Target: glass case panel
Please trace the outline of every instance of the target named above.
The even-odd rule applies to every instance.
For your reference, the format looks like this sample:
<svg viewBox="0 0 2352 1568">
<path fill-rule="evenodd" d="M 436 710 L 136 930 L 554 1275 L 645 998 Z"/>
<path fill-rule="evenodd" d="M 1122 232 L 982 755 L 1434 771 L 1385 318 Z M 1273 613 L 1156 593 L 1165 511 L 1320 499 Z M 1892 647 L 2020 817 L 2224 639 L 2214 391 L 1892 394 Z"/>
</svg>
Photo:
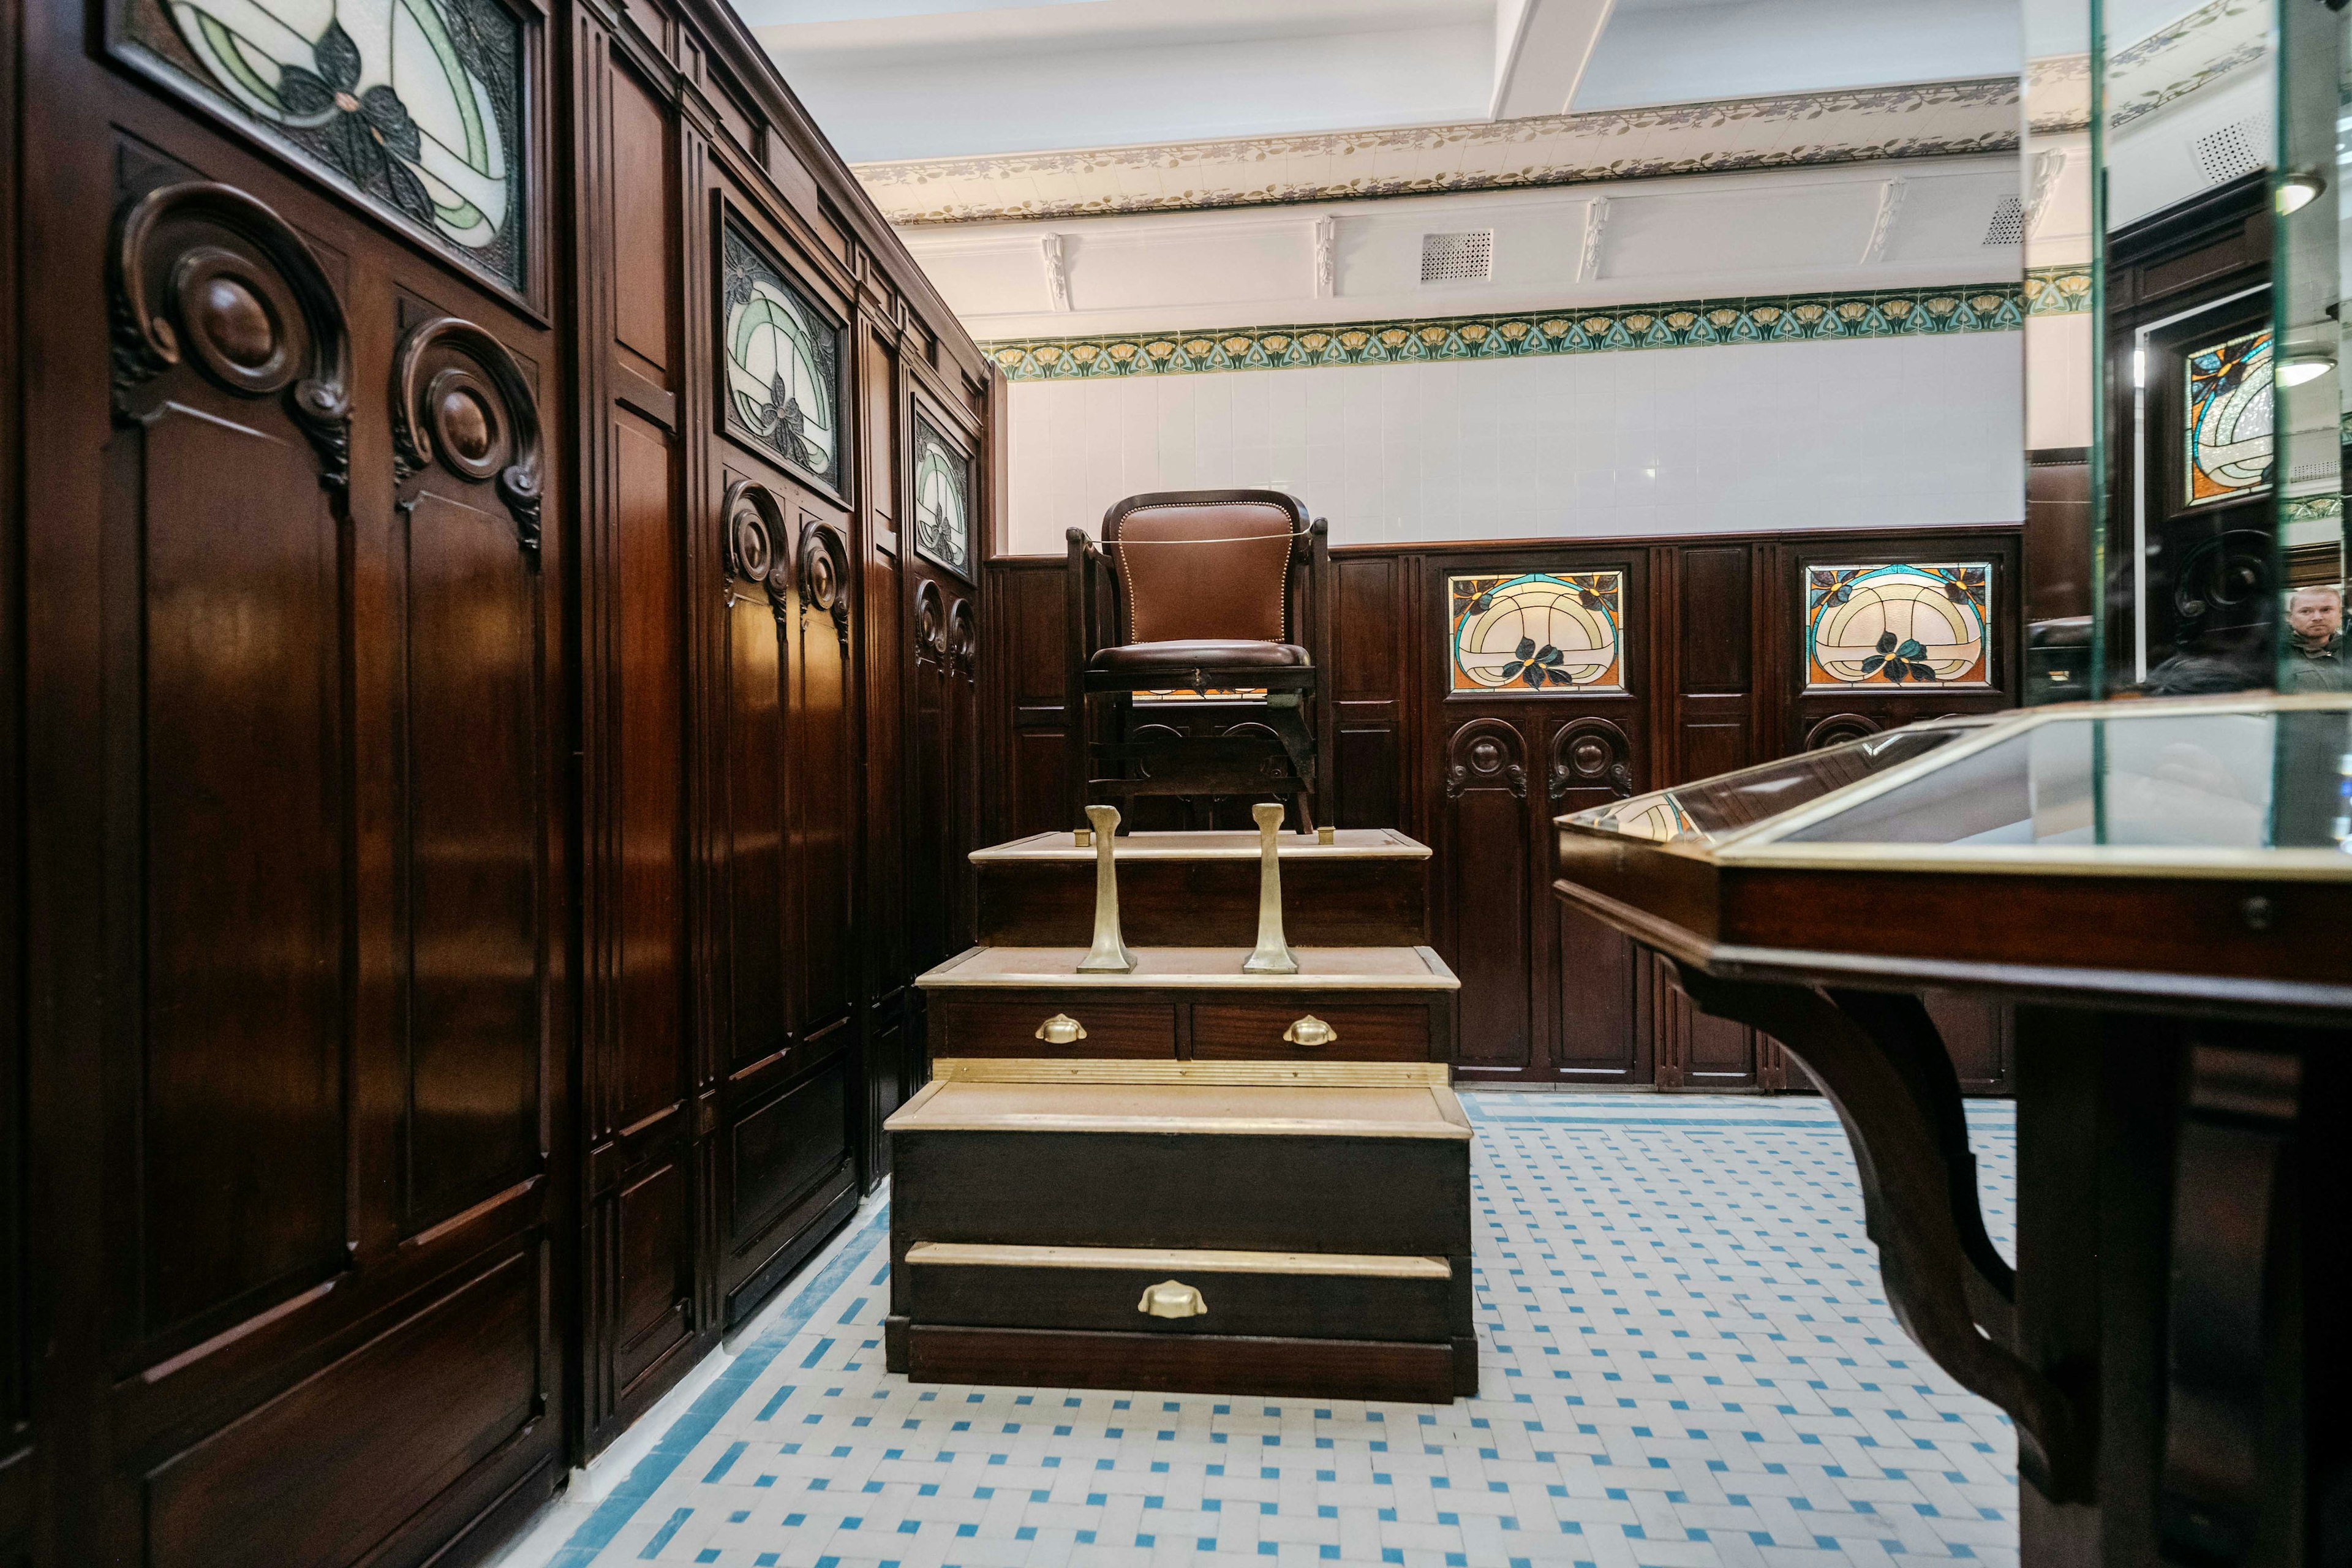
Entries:
<svg viewBox="0 0 2352 1568">
<path fill-rule="evenodd" d="M 1924 723 L 1570 816 L 1570 826 L 1719 853 L 1727 861 L 1764 856 L 1781 861 L 1793 846 L 1928 846 L 1992 850 L 2149 850 L 2259 852 L 2284 849 L 2352 850 L 2352 699 L 2259 700 L 2240 702 L 2132 703 Z"/>
<path fill-rule="evenodd" d="M 2351 160 L 2352 13 L 2332 0 L 2026 0 L 2021 181 L 2026 199 L 2028 470 L 2026 620 L 2028 703 L 2116 694 L 2352 690 L 2342 638 L 2347 379 L 2339 375 L 2347 262 L 2340 185 Z"/>
</svg>

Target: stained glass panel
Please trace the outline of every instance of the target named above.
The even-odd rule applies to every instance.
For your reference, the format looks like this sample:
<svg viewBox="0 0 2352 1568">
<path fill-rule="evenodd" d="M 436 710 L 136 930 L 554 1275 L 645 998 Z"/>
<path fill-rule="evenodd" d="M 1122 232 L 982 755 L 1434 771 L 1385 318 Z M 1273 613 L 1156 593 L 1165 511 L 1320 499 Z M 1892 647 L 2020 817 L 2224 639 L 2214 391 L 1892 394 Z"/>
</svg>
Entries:
<svg viewBox="0 0 2352 1568">
<path fill-rule="evenodd" d="M 173 85 L 236 114 L 273 142 L 376 207 L 402 216 L 450 253 L 510 287 L 523 284 L 524 155 L 520 109 L 524 94 L 521 26 L 498 0 L 120 0 L 118 36 L 131 58 Z"/>
<path fill-rule="evenodd" d="M 968 578 L 972 576 L 971 556 L 970 500 L 972 485 L 971 458 L 940 433 L 919 409 L 914 419 L 914 473 L 915 539 L 918 551 L 938 564 Z"/>
<path fill-rule="evenodd" d="M 2186 503 L 2194 505 L 2229 500 L 2269 483 L 2273 462 L 2274 411 L 2273 334 L 2267 327 L 2189 353 L 2186 361 Z"/>
<path fill-rule="evenodd" d="M 1806 570 L 1807 689 L 1842 689 L 1860 686 L 1984 688 L 1990 684 L 1986 629 L 1990 621 L 1990 564 L 1976 563 L 1920 564 L 1904 563 L 1812 566 Z"/>
<path fill-rule="evenodd" d="M 787 281 L 779 267 L 730 222 L 724 228 L 722 343 L 726 367 L 726 422 L 757 446 L 837 490 L 840 479 L 840 331 L 807 297 Z"/>
<path fill-rule="evenodd" d="M 1451 691 L 1530 695 L 1556 688 L 1622 691 L 1622 574 L 1615 570 L 1565 574 L 1536 573 L 1449 576 Z"/>
</svg>

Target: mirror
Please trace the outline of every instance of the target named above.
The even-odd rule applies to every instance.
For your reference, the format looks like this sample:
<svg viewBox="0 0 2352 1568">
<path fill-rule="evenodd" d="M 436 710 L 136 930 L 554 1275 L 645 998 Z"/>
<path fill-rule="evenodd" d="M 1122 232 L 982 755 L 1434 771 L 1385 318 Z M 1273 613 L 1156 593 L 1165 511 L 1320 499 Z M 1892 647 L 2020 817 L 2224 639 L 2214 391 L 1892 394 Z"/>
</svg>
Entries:
<svg viewBox="0 0 2352 1568">
<path fill-rule="evenodd" d="M 2326 0 L 2027 0 L 2021 177 L 2027 224 L 2028 701 L 2249 689 L 2352 690 L 2342 641 L 2345 380 L 2337 374 L 2347 248 L 2340 240 L 2347 18 Z"/>
</svg>

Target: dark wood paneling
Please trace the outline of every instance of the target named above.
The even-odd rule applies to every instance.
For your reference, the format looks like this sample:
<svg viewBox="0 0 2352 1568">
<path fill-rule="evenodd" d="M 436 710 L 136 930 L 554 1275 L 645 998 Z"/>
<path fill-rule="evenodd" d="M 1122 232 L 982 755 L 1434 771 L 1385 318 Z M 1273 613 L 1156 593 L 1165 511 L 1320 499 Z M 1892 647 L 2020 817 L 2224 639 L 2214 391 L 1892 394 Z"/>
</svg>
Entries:
<svg viewBox="0 0 2352 1568">
<path fill-rule="evenodd" d="M 142 1562 L 157 1568 L 245 1568 L 257 1562 L 324 1564 L 354 1563 L 463 1473 L 521 1433 L 545 1411 L 540 1384 L 541 1258 L 528 1251 L 509 1258 L 218 1434 L 162 1465 L 146 1478 L 147 1542 Z"/>
<path fill-rule="evenodd" d="M 1583 542 L 1498 542 L 1465 546 L 1356 546 L 1333 552 L 1335 689 L 1339 704 L 1339 817 L 1346 826 L 1396 826 L 1433 847 L 1429 880 L 1433 942 L 1463 979 L 1454 1059 L 1466 1076 L 1614 1085 L 1675 1084 L 1694 1069 L 1712 1088 L 1783 1087 L 1770 1042 L 1727 1036 L 1655 977 L 1630 939 L 1549 897 L 1554 847 L 1549 819 L 1654 787 L 1733 770 L 1826 741 L 1950 711 L 1992 710 L 2016 700 L 2021 595 L 2031 590 L 2016 526 Z M 1990 559 L 1995 563 L 1993 689 L 1977 691 L 1802 691 L 1802 565 L 1834 555 L 1854 561 Z M 1499 697 L 1447 694 L 1443 579 L 1449 571 L 1599 569 L 1625 572 L 1626 692 Z M 997 643 L 1006 660 L 994 721 L 1004 727 L 987 842 L 1063 827 L 1063 561 L 1017 557 L 990 563 L 992 589 L 1013 620 Z M 1949 1025 L 1971 1090 L 1998 1093 L 1999 1016 Z"/>
<path fill-rule="evenodd" d="M 428 489 L 406 515 L 404 718 L 409 948 L 415 958 L 407 1003 L 405 1221 L 412 1235 L 479 1202 L 538 1170 L 541 1121 L 540 832 L 544 785 L 540 774 L 539 668 L 543 657 L 532 557 L 519 546 L 512 517 Z"/>
<path fill-rule="evenodd" d="M 988 365 L 732 14 L 707 0 L 519 8 L 518 276 L 499 282 L 242 117 L 132 54 L 121 3 L 31 18 L 0 7 L 0 1563 L 478 1563 L 634 1411 L 656 1399 L 855 1207 L 853 1102 L 875 1021 L 877 1115 L 906 1090 L 907 956 L 882 941 L 910 903 L 970 910 L 965 884 L 910 888 L 885 847 L 905 836 L 895 516 L 909 344 L 998 484 Z M 731 707 L 720 561 L 715 191 L 737 199 L 818 300 L 879 354 L 835 425 L 850 478 L 833 497 L 763 476 L 830 532 L 838 615 L 788 573 L 789 625 L 767 624 L 769 713 Z M 977 648 L 961 652 L 942 755 L 954 798 L 971 807 Z M 734 721 L 762 737 L 771 774 L 726 770 Z M 870 657 L 892 727 L 869 765 Z M 889 888 L 879 934 L 864 899 Z"/>
<path fill-rule="evenodd" d="M 612 738 L 616 766 L 617 889 L 612 913 L 617 926 L 617 1038 L 607 1127 L 625 1128 L 677 1101 L 682 1090 L 686 961 L 682 801 L 684 676 L 678 555 L 682 541 L 674 500 L 673 452 L 666 433 L 633 413 L 616 409 L 614 421 L 615 545 L 611 569 L 617 638 L 612 675 L 618 731 Z"/>
<path fill-rule="evenodd" d="M 109 901 L 126 982 L 115 1094 L 130 1143 L 116 1154 L 141 1194 L 137 1211 L 120 1211 L 121 1259 L 137 1270 L 123 1285 L 118 1346 L 139 1362 L 172 1352 L 305 1288 L 341 1267 L 345 1234 L 343 1094 L 343 773 L 350 731 L 341 688 L 346 618 L 338 599 L 339 528 L 316 450 L 281 403 L 222 393 L 188 365 L 144 389 L 164 401 L 151 422 L 117 432 L 109 458 L 109 656 L 125 700 L 111 708 L 110 835 L 124 847 Z M 257 258 L 249 268 L 255 288 L 278 276 Z M 199 227 L 180 238 L 191 249 L 217 231 Z"/>
</svg>

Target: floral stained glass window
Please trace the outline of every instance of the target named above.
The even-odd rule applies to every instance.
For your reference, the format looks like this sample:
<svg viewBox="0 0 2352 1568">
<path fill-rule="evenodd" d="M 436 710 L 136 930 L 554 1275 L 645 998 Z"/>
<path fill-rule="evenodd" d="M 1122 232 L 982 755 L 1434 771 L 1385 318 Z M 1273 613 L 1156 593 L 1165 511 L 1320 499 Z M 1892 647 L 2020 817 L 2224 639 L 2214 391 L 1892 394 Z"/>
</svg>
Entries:
<svg viewBox="0 0 2352 1568">
<path fill-rule="evenodd" d="M 1612 691 L 1622 689 L 1622 578 L 1618 571 L 1565 574 L 1537 573 L 1454 575 L 1448 578 L 1451 691 L 1526 695 L 1566 688 Z"/>
<path fill-rule="evenodd" d="M 401 215 L 448 252 L 505 284 L 523 283 L 522 28 L 499 0 L 122 0 L 121 42 L 133 59 L 177 87 L 235 110 L 270 140 L 377 207 Z"/>
<path fill-rule="evenodd" d="M 761 447 L 836 489 L 840 480 L 840 331 L 730 221 L 724 235 L 722 345 L 726 366 L 726 418 L 729 425 Z"/>
<path fill-rule="evenodd" d="M 2186 504 L 2197 505 L 2231 499 L 2269 482 L 2273 451 L 2273 337 L 2265 328 L 2192 353 L 2186 358 Z"/>
<path fill-rule="evenodd" d="M 1896 563 L 1816 566 L 1807 568 L 1805 641 L 1808 690 L 1834 690 L 1864 686 L 1985 688 L 1990 684 L 1986 629 L 1990 620 L 1990 563 L 1976 562 L 1930 564 Z"/>
<path fill-rule="evenodd" d="M 971 577 L 970 502 L 972 482 L 971 459 L 937 430 L 919 409 L 914 419 L 914 477 L 915 542 L 919 552 L 938 564 L 967 578 Z"/>
</svg>

